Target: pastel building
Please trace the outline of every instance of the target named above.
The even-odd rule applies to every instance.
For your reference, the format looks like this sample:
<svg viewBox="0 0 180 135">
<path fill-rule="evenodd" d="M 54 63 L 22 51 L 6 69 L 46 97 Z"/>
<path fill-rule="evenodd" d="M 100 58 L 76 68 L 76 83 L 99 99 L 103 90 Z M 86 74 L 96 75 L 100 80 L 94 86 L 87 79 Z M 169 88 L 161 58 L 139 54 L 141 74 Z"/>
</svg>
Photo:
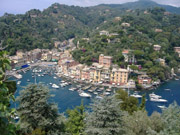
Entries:
<svg viewBox="0 0 180 135">
<path fill-rule="evenodd" d="M 110 56 L 104 56 L 102 53 L 99 57 L 99 64 L 104 66 L 105 67 L 109 68 L 112 64 L 112 57 Z"/>
<path fill-rule="evenodd" d="M 154 45 L 153 48 L 155 51 L 160 51 L 161 47 L 160 45 Z"/>
<path fill-rule="evenodd" d="M 139 75 L 138 78 L 138 83 L 142 85 L 147 85 L 151 84 L 152 79 L 148 76 L 146 75 Z"/>
<path fill-rule="evenodd" d="M 117 68 L 113 68 L 112 70 L 110 79 L 110 83 L 118 85 L 122 85 L 127 84 L 128 80 L 128 70 L 127 69 Z"/>
</svg>

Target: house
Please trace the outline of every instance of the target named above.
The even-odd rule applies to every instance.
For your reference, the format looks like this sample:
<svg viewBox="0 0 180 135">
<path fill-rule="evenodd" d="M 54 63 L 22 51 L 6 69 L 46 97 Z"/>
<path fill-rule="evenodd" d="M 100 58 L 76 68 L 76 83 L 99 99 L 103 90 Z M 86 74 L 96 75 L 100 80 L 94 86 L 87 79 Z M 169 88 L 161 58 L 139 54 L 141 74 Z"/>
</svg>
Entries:
<svg viewBox="0 0 180 135">
<path fill-rule="evenodd" d="M 174 47 L 174 52 L 175 50 L 176 54 L 177 52 L 180 58 L 180 47 Z"/>
<path fill-rule="evenodd" d="M 161 29 L 155 29 L 155 32 L 159 33 L 164 31 Z"/>
<path fill-rule="evenodd" d="M 180 53 L 180 47 L 174 47 L 174 51 L 178 53 Z"/>
<path fill-rule="evenodd" d="M 135 57 L 131 52 L 131 50 L 124 50 L 123 49 L 122 54 L 124 57 L 124 61 L 127 62 L 136 63 L 136 61 Z"/>
<path fill-rule="evenodd" d="M 125 23 L 125 22 L 121 24 L 121 26 L 128 27 L 132 26 L 129 24 L 131 23 Z"/>
<path fill-rule="evenodd" d="M 139 75 L 138 78 L 138 83 L 142 85 L 147 85 L 151 84 L 152 79 L 148 76 L 146 75 Z"/>
<path fill-rule="evenodd" d="M 54 41 L 54 46 L 55 48 L 59 48 L 59 47 L 61 43 L 60 41 Z"/>
<path fill-rule="evenodd" d="M 99 57 L 99 64 L 104 66 L 105 67 L 109 68 L 112 64 L 112 57 L 110 56 L 104 56 L 102 53 Z"/>
<path fill-rule="evenodd" d="M 155 51 L 160 51 L 161 47 L 160 45 L 154 45 L 153 48 Z"/>
<path fill-rule="evenodd" d="M 109 37 L 115 36 L 118 36 L 120 34 L 116 33 L 111 33 L 110 32 Z"/>
<path fill-rule="evenodd" d="M 115 17 L 114 20 L 117 21 L 121 21 L 123 19 L 120 17 Z"/>
<path fill-rule="evenodd" d="M 166 64 L 164 59 L 159 58 L 155 60 L 159 63 L 161 64 L 159 65 L 165 66 Z"/>
<path fill-rule="evenodd" d="M 127 62 L 128 62 L 128 58 L 129 50 L 124 50 L 123 49 L 122 54 L 124 57 L 124 61 Z"/>
<path fill-rule="evenodd" d="M 108 36 L 109 34 L 109 32 L 104 30 L 103 30 L 99 32 L 100 36 L 103 35 L 104 35 Z"/>
<path fill-rule="evenodd" d="M 110 82 L 111 84 L 122 85 L 127 84 L 128 80 L 128 70 L 127 69 L 117 68 L 113 68 L 111 74 L 110 78 Z"/>
</svg>

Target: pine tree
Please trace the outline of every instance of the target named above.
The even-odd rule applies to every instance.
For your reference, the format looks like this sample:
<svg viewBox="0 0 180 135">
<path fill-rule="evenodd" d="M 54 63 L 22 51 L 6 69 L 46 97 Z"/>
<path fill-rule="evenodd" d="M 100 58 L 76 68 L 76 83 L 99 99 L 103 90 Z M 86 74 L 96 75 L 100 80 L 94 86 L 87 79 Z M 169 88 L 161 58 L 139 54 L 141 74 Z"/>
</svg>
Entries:
<svg viewBox="0 0 180 135">
<path fill-rule="evenodd" d="M 162 134 L 165 133 L 163 134 L 170 135 L 179 135 L 180 133 L 180 108 L 177 104 L 176 102 L 172 104 L 166 109 L 162 112 L 162 118 L 164 122 L 164 127 L 165 125 L 163 132 L 162 130 Z"/>
<path fill-rule="evenodd" d="M 51 135 L 58 134 L 62 131 L 62 125 L 60 115 L 58 114 L 58 110 L 56 105 L 48 102 L 49 96 L 50 98 L 49 90 L 48 88 L 40 84 L 30 84 L 32 85 L 28 85 L 25 89 L 21 91 L 20 95 L 17 100 L 19 101 L 18 113 L 20 117 L 19 123 L 20 125 L 21 130 L 25 133 L 30 133 L 34 130 L 38 128 L 42 129 L 43 132 L 44 130 L 47 134 Z"/>
<path fill-rule="evenodd" d="M 84 129 L 85 125 L 84 121 L 85 117 L 85 109 L 82 101 L 81 105 L 76 107 L 75 109 L 71 110 L 67 110 L 68 118 L 66 125 L 66 130 L 67 132 L 72 134 L 73 135 L 78 135 L 83 134 Z"/>
<path fill-rule="evenodd" d="M 88 116 L 86 120 L 86 128 L 85 132 L 89 135 L 122 135 L 124 132 L 123 127 L 123 123 L 122 119 L 123 113 L 119 108 L 119 102 L 113 97 L 107 97 L 102 100 L 98 101 L 98 100 L 93 103 L 91 107 L 92 111 Z"/>
</svg>

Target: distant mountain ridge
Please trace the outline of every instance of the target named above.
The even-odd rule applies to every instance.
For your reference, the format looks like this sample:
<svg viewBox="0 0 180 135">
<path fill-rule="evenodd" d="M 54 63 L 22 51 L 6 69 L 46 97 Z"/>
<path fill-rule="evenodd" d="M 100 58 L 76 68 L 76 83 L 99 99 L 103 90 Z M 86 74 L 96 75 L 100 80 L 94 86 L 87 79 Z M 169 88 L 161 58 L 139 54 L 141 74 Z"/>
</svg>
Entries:
<svg viewBox="0 0 180 135">
<path fill-rule="evenodd" d="M 102 4 L 97 6 L 104 6 L 112 8 L 121 9 L 133 9 L 131 10 L 138 9 L 144 9 L 157 7 L 161 7 L 168 11 L 169 12 L 177 14 L 180 14 L 180 7 L 176 7 L 168 5 L 165 5 L 159 4 L 153 1 L 149 0 L 141 0 L 134 2 L 130 2 L 122 4 Z"/>
</svg>

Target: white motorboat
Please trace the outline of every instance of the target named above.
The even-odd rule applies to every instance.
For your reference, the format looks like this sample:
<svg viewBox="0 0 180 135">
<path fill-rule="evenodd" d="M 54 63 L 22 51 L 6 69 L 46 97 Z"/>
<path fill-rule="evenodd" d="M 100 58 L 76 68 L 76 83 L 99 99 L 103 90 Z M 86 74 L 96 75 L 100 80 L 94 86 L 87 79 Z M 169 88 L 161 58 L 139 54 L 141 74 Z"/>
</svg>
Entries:
<svg viewBox="0 0 180 135">
<path fill-rule="evenodd" d="M 172 89 L 165 89 L 163 90 L 169 91 Z"/>
<path fill-rule="evenodd" d="M 166 109 L 167 107 L 163 105 L 164 106 L 159 106 L 161 105 L 157 106 L 162 109 Z"/>
<path fill-rule="evenodd" d="M 104 92 L 104 95 L 110 95 L 110 93 L 108 92 Z"/>
<path fill-rule="evenodd" d="M 142 96 L 137 94 L 138 93 L 135 93 L 129 96 L 131 96 L 137 98 L 142 98 Z"/>
<path fill-rule="evenodd" d="M 99 92 L 94 92 L 95 95 L 99 94 L 97 93 Z"/>
<path fill-rule="evenodd" d="M 155 98 L 160 98 L 162 97 L 156 94 L 152 93 L 148 95 L 150 96 L 148 97 Z"/>
<path fill-rule="evenodd" d="M 107 92 L 111 92 L 113 90 L 109 89 L 106 89 Z"/>
<path fill-rule="evenodd" d="M 71 91 L 77 90 L 75 89 L 77 88 L 72 88 L 74 87 L 68 89 Z"/>
<path fill-rule="evenodd" d="M 91 95 L 87 93 L 83 92 L 79 94 L 81 97 L 91 97 Z"/>
<path fill-rule="evenodd" d="M 29 78 L 28 80 L 27 78 L 27 82 L 30 82 Z"/>
<path fill-rule="evenodd" d="M 17 84 L 19 85 L 21 82 L 22 81 L 18 81 Z"/>
<path fill-rule="evenodd" d="M 167 100 L 158 98 L 156 97 L 152 97 L 151 96 L 150 101 L 157 102 L 167 102 Z"/>
<path fill-rule="evenodd" d="M 94 97 L 97 99 L 103 99 L 103 97 L 99 96 Z"/>
<path fill-rule="evenodd" d="M 57 77 L 55 76 L 52 78 L 57 79 Z"/>
<path fill-rule="evenodd" d="M 54 84 L 52 86 L 53 88 L 57 88 L 58 90 L 59 86 L 55 84 Z"/>
</svg>

